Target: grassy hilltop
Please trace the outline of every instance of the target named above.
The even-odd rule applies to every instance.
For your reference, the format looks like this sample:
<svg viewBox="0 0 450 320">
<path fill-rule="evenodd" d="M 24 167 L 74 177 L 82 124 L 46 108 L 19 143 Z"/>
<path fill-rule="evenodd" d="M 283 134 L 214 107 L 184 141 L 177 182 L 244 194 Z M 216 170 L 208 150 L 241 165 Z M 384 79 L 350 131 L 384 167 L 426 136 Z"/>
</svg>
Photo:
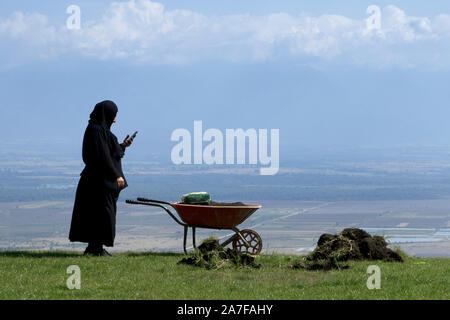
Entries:
<svg viewBox="0 0 450 320">
<path fill-rule="evenodd" d="M 450 259 L 440 258 L 423 258 L 405 257 L 405 263 L 399 263 L 376 261 L 351 261 L 349 269 L 326 271 L 315 271 L 293 270 L 288 267 L 297 261 L 300 256 L 272 254 L 262 254 L 255 261 L 263 266 L 259 269 L 241 268 L 229 268 L 214 270 L 208 270 L 187 265 L 176 264 L 184 257 L 180 253 L 133 252 L 117 253 L 114 258 L 85 257 L 79 252 L 52 251 L 48 252 L 28 251 L 0 251 L 0 299 L 450 299 Z M 81 271 L 81 290 L 69 290 L 65 284 L 70 275 L 65 272 L 70 265 L 78 265 Z M 381 289 L 369 290 L 366 285 L 367 280 L 370 275 L 366 272 L 369 265 L 378 265 L 381 270 Z"/>
</svg>

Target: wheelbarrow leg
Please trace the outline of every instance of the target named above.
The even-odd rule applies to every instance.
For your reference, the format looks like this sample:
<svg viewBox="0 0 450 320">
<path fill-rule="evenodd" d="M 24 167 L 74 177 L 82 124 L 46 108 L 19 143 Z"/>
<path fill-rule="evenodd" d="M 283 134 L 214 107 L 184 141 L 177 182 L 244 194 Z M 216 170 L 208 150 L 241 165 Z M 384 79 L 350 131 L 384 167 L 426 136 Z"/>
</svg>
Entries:
<svg viewBox="0 0 450 320">
<path fill-rule="evenodd" d="M 235 232 L 235 234 L 221 244 L 224 247 L 228 245 L 230 243 L 237 237 L 239 237 L 247 247 L 250 247 L 250 245 L 247 240 L 243 237 L 240 231 L 240 230 L 235 227 L 231 229 Z"/>
<path fill-rule="evenodd" d="M 234 238 L 238 236 L 239 235 L 235 234 L 233 235 L 222 243 L 221 246 L 225 247 L 234 240 Z"/>
<path fill-rule="evenodd" d="M 195 233 L 196 230 L 195 227 L 192 227 L 193 242 L 193 246 L 195 250 L 196 248 Z"/>
<path fill-rule="evenodd" d="M 184 234 L 183 245 L 184 253 L 187 255 L 186 245 L 187 239 L 188 226 L 184 226 Z"/>
</svg>

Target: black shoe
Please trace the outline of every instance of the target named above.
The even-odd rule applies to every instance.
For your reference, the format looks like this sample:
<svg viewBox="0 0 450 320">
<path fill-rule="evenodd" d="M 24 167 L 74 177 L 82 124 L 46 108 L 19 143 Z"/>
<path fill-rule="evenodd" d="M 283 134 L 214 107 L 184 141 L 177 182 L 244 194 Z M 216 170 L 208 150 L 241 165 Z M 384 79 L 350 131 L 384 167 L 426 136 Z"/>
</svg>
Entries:
<svg viewBox="0 0 450 320">
<path fill-rule="evenodd" d="M 89 255 L 99 256 L 103 253 L 100 251 L 101 252 L 97 251 L 94 251 L 90 249 L 86 248 L 88 249 L 85 250 L 83 255 L 86 255 L 84 256 Z"/>
<path fill-rule="evenodd" d="M 103 250 L 100 255 L 100 256 L 107 257 L 113 257 L 113 255 L 112 255 L 104 249 Z"/>
<path fill-rule="evenodd" d="M 90 255 L 106 257 L 112 257 L 112 255 L 105 250 L 102 245 L 98 245 L 97 243 L 92 243 L 94 244 L 89 244 L 85 250 L 84 255 Z"/>
<path fill-rule="evenodd" d="M 84 255 L 90 255 L 99 256 L 102 254 L 103 250 L 103 246 L 101 245 L 93 244 L 89 244 L 85 250 L 84 253 Z"/>
</svg>

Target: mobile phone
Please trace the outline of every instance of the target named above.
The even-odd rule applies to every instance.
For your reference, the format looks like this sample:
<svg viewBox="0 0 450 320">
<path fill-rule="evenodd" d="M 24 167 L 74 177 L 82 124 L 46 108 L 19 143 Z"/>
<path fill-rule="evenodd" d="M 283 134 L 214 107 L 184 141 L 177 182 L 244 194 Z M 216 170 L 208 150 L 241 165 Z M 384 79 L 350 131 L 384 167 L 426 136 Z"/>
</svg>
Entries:
<svg viewBox="0 0 450 320">
<path fill-rule="evenodd" d="M 130 138 L 130 139 L 134 139 L 136 136 L 138 132 L 137 130 Z"/>
</svg>

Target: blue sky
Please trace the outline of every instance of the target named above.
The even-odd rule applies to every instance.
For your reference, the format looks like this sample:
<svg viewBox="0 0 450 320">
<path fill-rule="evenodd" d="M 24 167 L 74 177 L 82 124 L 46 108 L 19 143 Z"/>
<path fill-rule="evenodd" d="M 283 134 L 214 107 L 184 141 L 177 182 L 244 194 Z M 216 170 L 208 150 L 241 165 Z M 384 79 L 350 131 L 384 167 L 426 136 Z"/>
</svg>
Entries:
<svg viewBox="0 0 450 320">
<path fill-rule="evenodd" d="M 170 155 L 170 132 L 181 127 L 192 130 L 193 120 L 202 120 L 206 128 L 280 128 L 281 155 L 300 153 L 303 147 L 323 148 L 356 146 L 449 145 L 450 129 L 447 125 L 450 75 L 450 2 L 434 0 L 432 6 L 423 1 L 192 1 L 183 0 L 151 2 L 147 0 L 124 1 L 114 4 L 109 1 L 19 1 L 0 2 L 0 133 L 10 143 L 54 145 L 61 144 L 78 151 L 88 116 L 95 103 L 104 99 L 113 99 L 119 106 L 119 120 L 114 130 L 121 137 L 135 130 L 140 131 L 137 149 Z M 65 29 L 66 9 L 70 3 L 81 7 L 82 29 L 73 31 Z M 381 10 L 381 29 L 368 32 L 366 28 L 366 7 L 377 4 Z"/>
<path fill-rule="evenodd" d="M 226 14 L 247 13 L 258 15 L 279 12 L 296 13 L 305 12 L 313 15 L 328 14 L 339 14 L 354 18 L 362 18 L 365 14 L 365 9 L 370 5 L 376 5 L 383 7 L 390 5 L 395 5 L 406 10 L 410 15 L 431 17 L 441 13 L 450 13 L 450 3 L 445 0 L 436 0 L 429 2 L 418 0 L 379 0 L 375 1 L 369 0 L 346 0 L 342 1 L 328 0 L 315 1 L 301 0 L 248 0 L 236 1 L 218 0 L 214 1 L 206 0 L 162 0 L 160 1 L 168 10 L 179 9 L 187 9 L 205 14 L 218 15 Z M 0 8 L 1 16 L 4 17 L 15 11 L 19 11 L 38 12 L 46 14 L 61 21 L 65 20 L 65 9 L 71 4 L 76 4 L 83 8 L 87 18 L 91 19 L 101 14 L 109 6 L 112 1 L 106 0 L 79 0 L 75 1 L 71 0 L 62 0 L 58 1 L 50 0 L 33 1 L 25 0 L 6 0 L 0 2 Z"/>
</svg>

